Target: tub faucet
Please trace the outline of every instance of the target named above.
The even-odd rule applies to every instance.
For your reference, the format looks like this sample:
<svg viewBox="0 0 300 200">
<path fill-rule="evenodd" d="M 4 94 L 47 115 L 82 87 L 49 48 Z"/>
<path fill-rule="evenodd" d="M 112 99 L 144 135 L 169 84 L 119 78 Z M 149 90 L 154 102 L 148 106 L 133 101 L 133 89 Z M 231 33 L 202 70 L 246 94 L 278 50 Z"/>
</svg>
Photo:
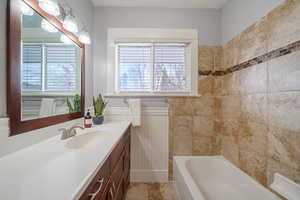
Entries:
<svg viewBox="0 0 300 200">
<path fill-rule="evenodd" d="M 68 129 L 66 128 L 62 128 L 58 130 L 61 131 L 62 131 L 61 140 L 64 140 L 74 136 L 77 134 L 76 129 L 77 128 L 79 128 L 83 130 L 84 128 L 82 126 L 76 125 Z"/>
</svg>

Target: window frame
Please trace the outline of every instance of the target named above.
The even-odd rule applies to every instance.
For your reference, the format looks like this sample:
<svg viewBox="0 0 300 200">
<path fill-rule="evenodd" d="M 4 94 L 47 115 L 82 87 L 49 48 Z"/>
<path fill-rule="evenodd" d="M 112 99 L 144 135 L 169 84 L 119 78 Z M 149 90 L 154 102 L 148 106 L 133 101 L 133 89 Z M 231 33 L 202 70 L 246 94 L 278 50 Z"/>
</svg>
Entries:
<svg viewBox="0 0 300 200">
<path fill-rule="evenodd" d="M 152 95 L 159 94 L 169 94 L 186 93 L 190 93 L 191 91 L 190 84 L 191 80 L 190 75 L 188 64 L 187 53 L 187 48 L 188 44 L 187 43 L 179 42 L 173 42 L 175 43 L 167 42 L 154 42 L 148 43 L 150 42 L 128 43 L 124 43 L 120 42 L 115 44 L 116 46 L 116 69 L 115 73 L 116 87 L 116 92 L 119 94 L 154 94 Z M 151 79 L 150 85 L 150 89 L 148 92 L 147 90 L 143 91 L 123 91 L 119 88 L 121 88 L 120 67 L 120 60 L 119 47 L 121 46 L 131 46 L 135 47 L 136 46 L 151 47 L 151 52 L 150 56 L 151 58 L 151 62 L 149 62 L 150 66 L 150 81 Z M 155 57 L 155 46 L 184 46 L 184 63 L 185 81 L 186 79 L 185 85 L 185 89 L 181 91 L 182 90 L 159 91 L 155 90 L 155 64 L 156 66 Z"/>
<path fill-rule="evenodd" d="M 107 33 L 107 53 L 106 66 L 103 71 L 106 75 L 106 92 L 103 96 L 110 97 L 114 97 L 135 96 L 140 97 L 155 96 L 159 97 L 176 96 L 198 96 L 198 31 L 195 29 L 171 29 L 149 28 L 108 28 Z M 117 69 L 118 61 L 117 56 L 116 58 L 118 48 L 117 47 L 117 43 L 186 43 L 187 45 L 186 52 L 188 56 L 187 59 L 188 75 L 190 78 L 190 82 L 187 86 L 191 89 L 187 92 L 157 92 L 153 93 L 147 92 L 122 92 L 118 91 Z"/>
<path fill-rule="evenodd" d="M 46 50 L 47 46 L 71 46 L 73 45 L 68 45 L 61 43 L 50 43 L 30 42 L 25 42 L 27 43 L 22 43 L 21 48 L 23 52 L 23 45 L 41 45 L 42 51 L 42 58 L 41 69 L 42 67 L 41 74 L 41 81 L 42 85 L 41 86 L 42 90 L 23 90 L 22 85 L 21 88 L 22 96 L 39 96 L 43 95 L 50 96 L 72 96 L 81 92 L 81 65 L 80 61 L 81 55 L 81 50 L 76 50 L 77 57 L 76 62 L 77 66 L 80 66 L 76 68 L 76 86 L 74 91 L 65 91 L 47 90 L 47 65 Z M 21 65 L 23 64 L 21 61 Z M 21 76 L 22 78 L 22 74 L 21 72 Z M 22 80 L 21 78 L 21 82 L 22 84 Z"/>
</svg>

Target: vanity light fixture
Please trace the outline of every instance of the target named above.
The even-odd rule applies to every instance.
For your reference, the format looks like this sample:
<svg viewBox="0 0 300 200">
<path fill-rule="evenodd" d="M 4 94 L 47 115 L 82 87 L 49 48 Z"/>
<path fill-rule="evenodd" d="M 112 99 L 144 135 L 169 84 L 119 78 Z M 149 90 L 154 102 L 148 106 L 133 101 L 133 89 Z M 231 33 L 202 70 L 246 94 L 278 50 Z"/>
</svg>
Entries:
<svg viewBox="0 0 300 200">
<path fill-rule="evenodd" d="M 84 31 L 82 31 L 79 36 L 79 41 L 85 44 L 91 44 L 91 40 L 88 32 Z"/>
<path fill-rule="evenodd" d="M 23 15 L 31 16 L 35 13 L 34 12 L 31 7 L 29 7 L 26 3 L 22 1 L 21 4 L 21 10 Z"/>
<path fill-rule="evenodd" d="M 60 38 L 61 42 L 62 42 L 66 44 L 74 44 L 74 43 L 70 38 L 63 34 L 62 34 Z"/>
<path fill-rule="evenodd" d="M 66 17 L 63 22 L 63 27 L 67 30 L 71 32 L 76 33 L 78 32 L 78 26 L 76 22 L 74 17 L 70 15 L 66 16 Z"/>
<path fill-rule="evenodd" d="M 51 33 L 57 33 L 58 31 L 56 27 L 46 20 L 44 18 L 41 23 L 41 27 L 46 31 L 50 32 Z"/>
<path fill-rule="evenodd" d="M 50 14 L 55 16 L 59 16 L 60 14 L 60 10 L 59 6 L 57 2 L 57 0 L 38 0 L 39 6 L 46 12 Z"/>
</svg>

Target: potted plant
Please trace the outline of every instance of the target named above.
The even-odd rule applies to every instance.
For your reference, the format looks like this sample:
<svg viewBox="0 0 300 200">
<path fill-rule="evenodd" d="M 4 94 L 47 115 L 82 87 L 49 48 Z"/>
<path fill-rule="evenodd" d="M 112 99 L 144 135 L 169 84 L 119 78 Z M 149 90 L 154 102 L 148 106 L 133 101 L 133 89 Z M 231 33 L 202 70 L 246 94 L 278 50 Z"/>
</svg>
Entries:
<svg viewBox="0 0 300 200">
<path fill-rule="evenodd" d="M 96 99 L 93 97 L 94 114 L 95 116 L 93 118 L 93 122 L 95 125 L 99 125 L 103 123 L 104 119 L 103 113 L 106 106 L 107 106 L 107 102 L 105 102 L 101 94 L 99 94 L 99 95 Z"/>
<path fill-rule="evenodd" d="M 81 112 L 81 99 L 80 95 L 76 94 L 72 99 L 71 101 L 68 96 L 67 99 L 67 104 L 69 109 L 69 113 L 72 113 Z"/>
</svg>

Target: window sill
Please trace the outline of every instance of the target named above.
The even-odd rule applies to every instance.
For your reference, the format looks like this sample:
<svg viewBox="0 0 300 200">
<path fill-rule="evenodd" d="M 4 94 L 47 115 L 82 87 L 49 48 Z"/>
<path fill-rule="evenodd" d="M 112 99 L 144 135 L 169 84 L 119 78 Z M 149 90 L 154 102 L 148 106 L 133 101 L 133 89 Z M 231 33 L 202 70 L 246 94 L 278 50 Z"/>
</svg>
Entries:
<svg viewBox="0 0 300 200">
<path fill-rule="evenodd" d="M 167 94 L 160 94 L 162 93 L 154 94 L 147 94 L 135 93 L 129 94 L 131 93 L 120 94 L 114 93 L 112 94 L 107 94 L 103 95 L 104 97 L 109 98 L 124 98 L 128 97 L 127 98 L 131 97 L 144 98 L 148 97 L 151 98 L 168 97 L 199 97 L 202 95 L 194 94 L 187 94 L 181 93 L 175 94 L 177 93 Z"/>
</svg>

